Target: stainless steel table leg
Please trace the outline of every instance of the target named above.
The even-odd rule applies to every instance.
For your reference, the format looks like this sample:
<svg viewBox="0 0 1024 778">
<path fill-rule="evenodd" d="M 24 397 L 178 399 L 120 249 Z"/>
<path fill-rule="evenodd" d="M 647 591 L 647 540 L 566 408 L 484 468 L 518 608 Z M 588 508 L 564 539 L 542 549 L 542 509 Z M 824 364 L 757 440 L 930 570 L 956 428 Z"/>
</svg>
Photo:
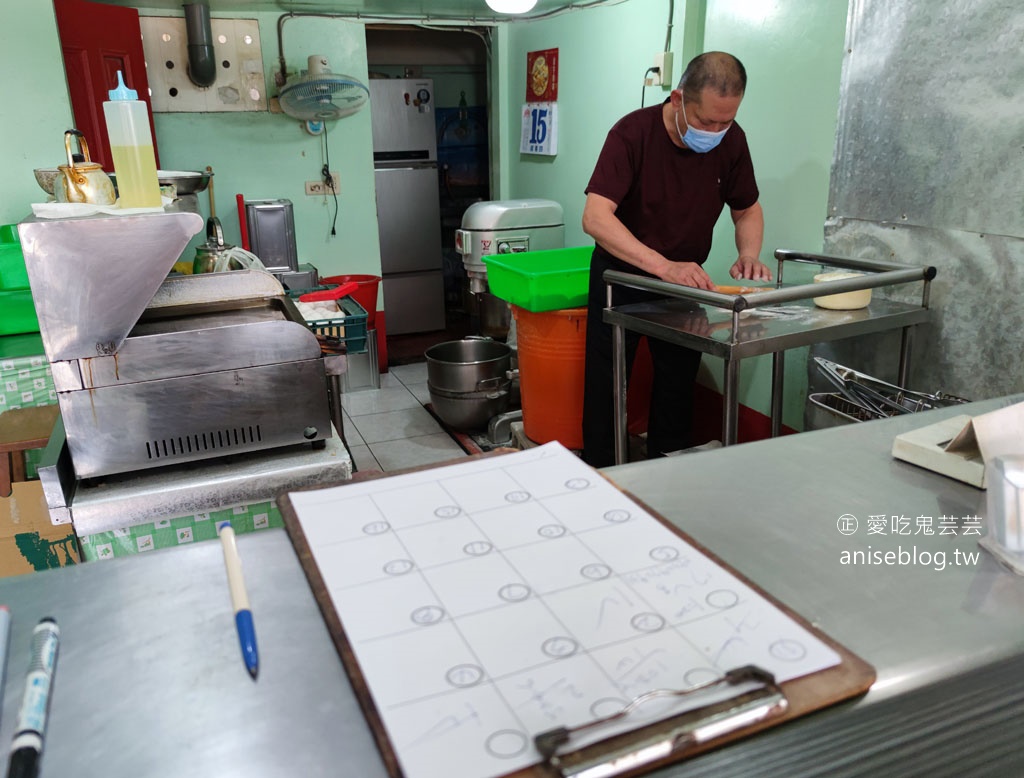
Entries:
<svg viewBox="0 0 1024 778">
<path fill-rule="evenodd" d="M 778 351 L 773 353 L 771 395 L 771 437 L 777 437 L 781 434 L 784 375 L 784 367 L 785 363 L 784 352 Z"/>
<path fill-rule="evenodd" d="M 902 388 L 906 389 L 909 381 L 909 368 L 911 349 L 911 337 L 912 335 L 911 326 L 901 328 L 901 341 L 897 383 Z"/>
<path fill-rule="evenodd" d="M 341 374 L 327 374 L 329 408 L 332 422 L 347 450 L 349 447 L 345 437 L 342 410 L 341 397 Z"/>
<path fill-rule="evenodd" d="M 628 457 L 628 442 L 626 404 L 627 380 L 625 364 L 625 347 L 624 328 L 617 325 L 612 325 L 613 353 L 613 384 L 615 439 L 614 444 L 615 464 L 626 464 Z"/>
<path fill-rule="evenodd" d="M 724 397 L 723 420 L 723 445 L 732 445 L 737 442 L 738 420 L 738 395 L 739 373 L 739 359 L 724 358 Z"/>
</svg>

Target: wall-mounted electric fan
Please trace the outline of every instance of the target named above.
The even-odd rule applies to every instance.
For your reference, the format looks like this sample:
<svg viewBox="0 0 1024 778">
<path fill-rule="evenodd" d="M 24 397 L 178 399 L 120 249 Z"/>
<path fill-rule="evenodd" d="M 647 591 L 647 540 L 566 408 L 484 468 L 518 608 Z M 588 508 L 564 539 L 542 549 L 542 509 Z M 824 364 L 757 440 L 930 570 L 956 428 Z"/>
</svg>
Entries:
<svg viewBox="0 0 1024 778">
<path fill-rule="evenodd" d="M 288 116 L 311 123 L 321 123 L 328 120 L 335 120 L 357 113 L 367 102 L 370 94 L 367 86 L 351 76 L 332 73 L 329 68 L 328 59 L 321 54 L 308 57 L 308 72 L 291 78 L 280 88 L 279 99 L 282 111 Z"/>
</svg>

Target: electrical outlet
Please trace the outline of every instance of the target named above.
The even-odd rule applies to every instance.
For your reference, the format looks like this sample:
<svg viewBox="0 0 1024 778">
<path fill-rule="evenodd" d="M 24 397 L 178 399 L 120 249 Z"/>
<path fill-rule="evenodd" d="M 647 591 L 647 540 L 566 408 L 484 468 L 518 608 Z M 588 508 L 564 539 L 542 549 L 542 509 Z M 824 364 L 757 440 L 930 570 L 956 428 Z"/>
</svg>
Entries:
<svg viewBox="0 0 1024 778">
<path fill-rule="evenodd" d="M 654 56 L 653 72 L 645 80 L 645 86 L 659 86 L 672 85 L 672 52 L 662 52 Z"/>
<path fill-rule="evenodd" d="M 657 54 L 654 59 L 654 67 L 659 68 L 658 79 L 657 85 L 673 85 L 672 78 L 673 53 L 670 51 Z"/>
<path fill-rule="evenodd" d="M 340 193 L 340 177 L 337 171 L 331 171 L 331 186 L 323 180 L 307 181 L 305 185 L 305 193 L 309 196 L 322 196 L 336 194 Z"/>
</svg>

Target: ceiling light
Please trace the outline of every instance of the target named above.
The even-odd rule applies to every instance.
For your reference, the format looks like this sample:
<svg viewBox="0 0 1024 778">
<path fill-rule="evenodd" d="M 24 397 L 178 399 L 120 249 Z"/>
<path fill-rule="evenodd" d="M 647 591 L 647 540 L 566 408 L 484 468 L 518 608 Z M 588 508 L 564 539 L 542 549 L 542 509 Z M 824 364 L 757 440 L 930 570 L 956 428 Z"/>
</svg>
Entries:
<svg viewBox="0 0 1024 778">
<path fill-rule="evenodd" d="M 505 14 L 522 14 L 531 10 L 536 4 L 537 0 L 486 0 L 486 4 L 495 12 Z"/>
</svg>

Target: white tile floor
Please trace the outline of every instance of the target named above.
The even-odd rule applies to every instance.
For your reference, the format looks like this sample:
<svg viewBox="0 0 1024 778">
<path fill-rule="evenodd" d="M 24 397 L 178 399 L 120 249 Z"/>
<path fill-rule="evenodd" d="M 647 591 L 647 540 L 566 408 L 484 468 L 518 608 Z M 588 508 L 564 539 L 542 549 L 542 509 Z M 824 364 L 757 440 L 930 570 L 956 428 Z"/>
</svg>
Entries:
<svg viewBox="0 0 1024 778">
<path fill-rule="evenodd" d="M 391 367 L 388 372 L 381 375 L 381 389 L 365 389 L 342 394 L 344 433 L 357 470 L 378 470 L 389 471 L 458 458 L 467 454 L 423 406 L 430 402 L 427 380 L 427 364 L 423 363 Z"/>
</svg>

